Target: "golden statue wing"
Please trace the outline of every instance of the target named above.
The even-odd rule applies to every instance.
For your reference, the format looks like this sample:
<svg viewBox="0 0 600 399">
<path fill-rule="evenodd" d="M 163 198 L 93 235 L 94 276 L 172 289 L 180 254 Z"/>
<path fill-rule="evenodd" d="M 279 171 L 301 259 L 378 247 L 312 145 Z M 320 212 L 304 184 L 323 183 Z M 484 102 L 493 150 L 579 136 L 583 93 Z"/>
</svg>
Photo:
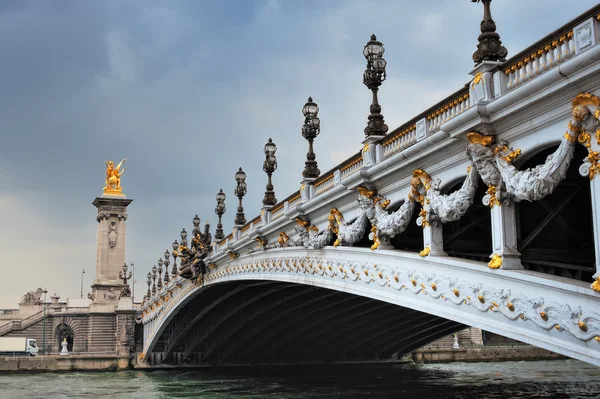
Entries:
<svg viewBox="0 0 600 399">
<path fill-rule="evenodd" d="M 122 165 L 127 161 L 127 158 L 126 158 L 124 159 L 120 162 L 119 163 L 115 168 L 115 170 L 118 172 L 122 170 L 120 170 Z"/>
</svg>

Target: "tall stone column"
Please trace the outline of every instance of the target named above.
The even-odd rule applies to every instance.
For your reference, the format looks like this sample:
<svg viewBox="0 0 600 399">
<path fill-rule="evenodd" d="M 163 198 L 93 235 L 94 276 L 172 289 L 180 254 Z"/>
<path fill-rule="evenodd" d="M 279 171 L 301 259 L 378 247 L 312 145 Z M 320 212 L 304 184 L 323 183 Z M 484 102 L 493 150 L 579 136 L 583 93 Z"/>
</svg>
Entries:
<svg viewBox="0 0 600 399">
<path fill-rule="evenodd" d="M 123 283 L 119 278 L 119 272 L 125 262 L 126 236 L 126 221 L 127 217 L 126 208 L 134 200 L 118 196 L 104 194 L 93 201 L 93 205 L 97 207 L 98 212 L 96 219 L 98 223 L 97 248 L 96 275 L 92 286 L 94 303 L 117 303 Z"/>
</svg>

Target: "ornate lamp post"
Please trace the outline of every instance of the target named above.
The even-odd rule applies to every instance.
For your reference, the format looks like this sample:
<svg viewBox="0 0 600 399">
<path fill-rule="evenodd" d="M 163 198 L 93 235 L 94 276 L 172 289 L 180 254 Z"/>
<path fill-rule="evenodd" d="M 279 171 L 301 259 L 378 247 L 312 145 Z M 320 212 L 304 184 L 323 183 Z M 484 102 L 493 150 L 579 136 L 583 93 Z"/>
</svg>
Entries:
<svg viewBox="0 0 600 399">
<path fill-rule="evenodd" d="M 363 83 L 372 91 L 373 97 L 367 126 L 364 131 L 367 138 L 371 136 L 382 136 L 386 134 L 388 130 L 388 126 L 384 122 L 384 118 L 381 112 L 381 107 L 378 102 L 378 94 L 379 87 L 386 78 L 386 67 L 387 63 L 383 57 L 385 51 L 382 43 L 375 38 L 377 37 L 373 34 L 370 41 L 366 44 L 363 50 L 363 54 L 367 60 L 367 66 L 363 76 Z"/>
<path fill-rule="evenodd" d="M 193 219 L 193 224 L 192 237 L 194 237 L 201 232 L 199 226 L 201 221 L 197 214 L 196 214 L 194 218 Z"/>
<path fill-rule="evenodd" d="M 477 3 L 482 2 L 484 5 L 484 16 L 480 26 L 481 33 L 478 38 L 479 43 L 477 49 L 473 55 L 473 60 L 477 66 L 484 61 L 497 61 L 504 62 L 508 53 L 507 49 L 503 46 L 498 33 L 496 33 L 496 25 L 492 18 L 491 13 L 490 4 L 492 0 L 471 0 L 472 2 Z"/>
<path fill-rule="evenodd" d="M 277 160 L 275 155 L 277 148 L 270 137 L 267 144 L 265 144 L 264 150 L 265 156 L 265 160 L 263 164 L 263 170 L 267 173 L 268 177 L 268 181 L 263 202 L 264 207 L 270 207 L 276 204 L 277 202 L 273 188 L 271 177 L 273 172 L 277 169 Z"/>
<path fill-rule="evenodd" d="M 178 241 L 176 240 L 175 240 L 172 245 L 173 253 L 172 252 L 173 260 L 173 264 L 171 273 L 173 278 L 174 278 L 178 275 L 177 268 L 177 263 L 176 261 L 177 259 L 175 254 L 178 249 L 179 245 Z"/>
<path fill-rule="evenodd" d="M 222 189 L 217 193 L 216 198 L 217 204 L 214 212 L 218 215 L 218 220 L 217 227 L 215 233 L 215 239 L 220 240 L 224 239 L 224 235 L 222 221 L 222 216 L 226 210 L 225 202 L 226 196 Z"/>
<path fill-rule="evenodd" d="M 238 172 L 235 174 L 235 178 L 237 185 L 234 191 L 234 195 L 238 197 L 239 202 L 235 219 L 234 224 L 238 226 L 244 225 L 246 222 L 246 220 L 242 203 L 242 199 L 247 192 L 247 184 L 245 183 L 246 175 L 240 167 Z"/>
<path fill-rule="evenodd" d="M 165 270 L 164 281 L 165 285 L 167 285 L 169 281 L 169 273 L 170 257 L 170 253 L 168 249 L 167 249 L 164 254 L 164 262 Z"/>
<path fill-rule="evenodd" d="M 131 295 L 131 291 L 128 282 L 128 280 L 132 278 L 132 273 L 130 270 L 128 274 L 128 267 L 126 263 L 122 266 L 122 271 L 119 271 L 119 278 L 124 281 L 123 282 L 123 286 L 121 289 L 121 296 L 124 297 L 130 297 Z"/>
<path fill-rule="evenodd" d="M 302 135 L 309 143 L 309 149 L 307 155 L 307 159 L 305 163 L 305 168 L 302 174 L 305 179 L 315 179 L 319 177 L 320 171 L 317 166 L 316 156 L 313 150 L 313 142 L 320 132 L 320 120 L 318 116 L 319 109 L 316 103 L 313 102 L 312 97 L 308 97 L 308 101 L 303 107 L 302 112 L 305 118 L 304 124 L 302 128 Z"/>
<path fill-rule="evenodd" d="M 158 278 L 157 289 L 159 292 L 161 291 L 163 286 L 162 282 L 163 262 L 162 258 L 159 258 L 158 262 L 157 262 L 159 267 L 158 268 Z"/>
<path fill-rule="evenodd" d="M 152 274 L 149 272 L 148 271 L 147 278 L 147 285 L 148 287 L 146 295 L 146 299 L 149 300 L 151 296 L 151 290 L 152 278 Z"/>
<path fill-rule="evenodd" d="M 157 269 L 155 265 L 154 265 L 152 269 L 152 277 L 153 281 L 152 290 L 152 295 L 155 295 L 156 293 L 156 285 Z"/>
<path fill-rule="evenodd" d="M 185 229 L 184 227 L 180 233 L 181 240 L 179 245 L 187 247 L 188 245 L 188 243 L 187 238 L 188 234 Z"/>
</svg>

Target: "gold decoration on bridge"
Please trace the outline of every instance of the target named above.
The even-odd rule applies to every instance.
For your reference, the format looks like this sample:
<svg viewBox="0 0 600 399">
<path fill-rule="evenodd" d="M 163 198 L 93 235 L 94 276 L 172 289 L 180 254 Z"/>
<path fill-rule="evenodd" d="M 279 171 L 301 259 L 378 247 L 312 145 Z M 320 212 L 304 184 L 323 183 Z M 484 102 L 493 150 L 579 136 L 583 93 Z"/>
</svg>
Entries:
<svg viewBox="0 0 600 399">
<path fill-rule="evenodd" d="M 497 254 L 493 254 L 489 263 L 488 262 L 488 267 L 492 269 L 499 269 L 502 265 L 503 264 L 501 256 Z"/>
<path fill-rule="evenodd" d="M 310 222 L 300 217 L 296 217 L 295 220 L 296 224 L 297 224 L 302 227 L 307 228 L 310 226 Z"/>
<path fill-rule="evenodd" d="M 266 238 L 259 236 L 257 237 L 254 238 L 254 239 L 257 243 L 258 248 L 263 248 L 266 244 L 267 246 L 268 242 Z"/>
<path fill-rule="evenodd" d="M 231 251 L 228 253 L 231 260 L 234 260 L 238 258 L 239 256 L 239 254 L 238 253 L 234 251 Z"/>
<path fill-rule="evenodd" d="M 479 83 L 484 84 L 483 75 L 482 73 L 477 73 L 473 80 L 472 84 L 472 88 L 473 87 Z"/>
<path fill-rule="evenodd" d="M 494 143 L 495 136 L 489 136 L 483 135 L 477 132 L 471 132 L 466 135 L 467 140 L 471 143 L 474 144 L 479 144 L 488 147 Z"/>
<path fill-rule="evenodd" d="M 284 247 L 286 246 L 289 239 L 289 238 L 285 232 L 280 232 L 280 235 L 277 241 L 280 247 Z"/>
<path fill-rule="evenodd" d="M 504 156 L 501 156 L 501 158 L 507 162 L 511 162 L 520 155 L 521 155 L 521 150 L 519 149 L 517 149 L 513 151 Z M 501 152 L 506 151 L 508 150 L 508 146 L 504 145 L 501 151 Z"/>
<path fill-rule="evenodd" d="M 589 179 L 592 180 L 596 174 L 600 173 L 600 154 L 592 149 L 591 144 L 591 136 L 588 132 L 584 132 L 579 134 L 578 141 L 582 144 L 587 148 L 588 152 L 587 160 L 588 160 L 590 165 L 589 168 Z"/>
<path fill-rule="evenodd" d="M 599 274 L 595 281 L 591 284 L 590 288 L 596 292 L 600 292 L 600 274 Z"/>
<path fill-rule="evenodd" d="M 573 108 L 575 108 L 579 106 L 585 106 L 592 105 L 598 107 L 600 107 L 600 98 L 597 97 L 590 93 L 580 93 L 573 99 L 572 104 Z"/>
<path fill-rule="evenodd" d="M 425 257 L 429 255 L 431 250 L 429 246 L 426 246 L 423 250 L 419 252 L 419 254 L 421 257 Z"/>
<path fill-rule="evenodd" d="M 122 193 L 121 182 L 121 177 L 125 170 L 124 163 L 128 160 L 125 157 L 115 168 L 114 162 L 111 160 L 106 161 L 106 177 L 105 186 L 103 189 L 104 194 L 116 196 L 126 196 Z"/>
<path fill-rule="evenodd" d="M 372 250 L 376 250 L 380 245 L 380 240 L 377 234 L 377 227 L 378 226 L 374 225 L 371 227 L 371 231 L 373 234 L 373 239 L 374 243 L 371 245 L 370 249 Z"/>
<path fill-rule="evenodd" d="M 489 184 L 488 189 L 486 192 L 490 197 L 489 203 L 489 207 L 492 208 L 497 205 L 498 206 L 500 206 L 500 202 L 497 197 L 496 190 L 497 190 L 496 186 L 490 185 Z"/>
<path fill-rule="evenodd" d="M 365 187 L 361 186 L 360 185 L 357 189 L 357 190 L 359 193 L 361 195 L 369 199 L 373 198 L 376 194 L 376 192 L 375 190 L 371 190 Z"/>
</svg>

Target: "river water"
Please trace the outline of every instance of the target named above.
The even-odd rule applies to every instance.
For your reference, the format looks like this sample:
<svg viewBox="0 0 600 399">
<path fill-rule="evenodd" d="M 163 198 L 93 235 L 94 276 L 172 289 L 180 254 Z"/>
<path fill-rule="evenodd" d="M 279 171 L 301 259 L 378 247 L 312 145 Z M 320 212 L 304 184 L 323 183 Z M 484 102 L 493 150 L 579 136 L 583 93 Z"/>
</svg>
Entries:
<svg viewBox="0 0 600 399">
<path fill-rule="evenodd" d="M 62 398 L 156 399 L 161 398 L 338 398 L 491 398 L 600 398 L 600 368 L 572 360 L 555 361 L 484 363 L 459 363 L 422 365 L 400 364 L 305 366 L 239 368 L 195 369 L 141 371 L 0 375 L 0 397 L 13 399 Z"/>
</svg>

